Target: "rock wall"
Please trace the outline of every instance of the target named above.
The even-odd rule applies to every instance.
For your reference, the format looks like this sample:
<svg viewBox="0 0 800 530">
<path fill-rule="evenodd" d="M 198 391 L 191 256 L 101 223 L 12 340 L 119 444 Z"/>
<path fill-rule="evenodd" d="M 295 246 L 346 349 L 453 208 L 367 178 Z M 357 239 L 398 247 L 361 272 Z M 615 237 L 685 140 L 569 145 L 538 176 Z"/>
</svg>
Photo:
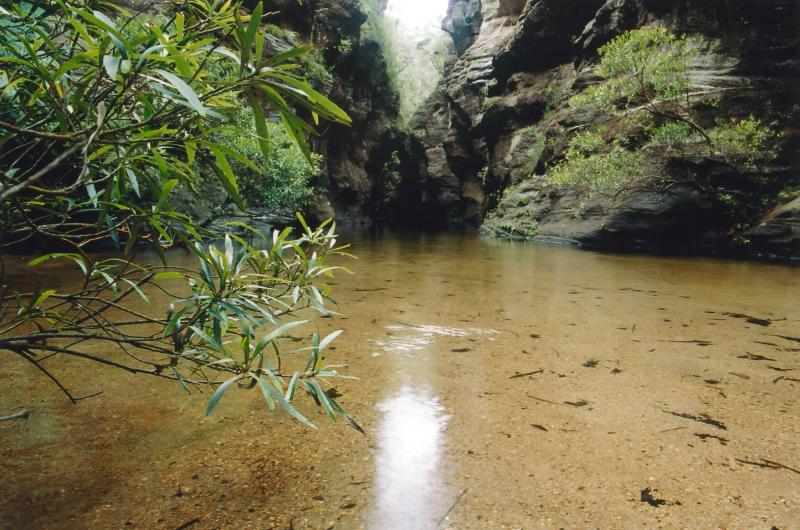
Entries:
<svg viewBox="0 0 800 530">
<path fill-rule="evenodd" d="M 380 218 L 385 195 L 391 192 L 391 175 L 385 170 L 397 142 L 402 141 L 402 134 L 397 130 L 398 98 L 387 73 L 387 67 L 379 43 L 362 35 L 367 16 L 360 0 L 308 0 L 302 3 L 295 0 L 270 0 L 265 3 L 265 12 L 273 13 L 268 21 L 298 34 L 302 40 L 309 41 L 319 48 L 332 75 L 330 82 L 322 88 L 330 99 L 348 112 L 353 122 L 351 128 L 335 124 L 323 124 L 319 136 L 312 139 L 314 150 L 324 155 L 322 176 L 317 185 L 324 192 L 315 198 L 308 214 L 316 222 L 333 216 L 342 226 L 369 227 L 375 219 Z"/>
<path fill-rule="evenodd" d="M 785 191 L 800 186 L 800 166 L 797 155 L 800 142 L 800 3 L 790 0 L 451 0 L 449 14 L 442 27 L 454 38 L 451 56 L 439 87 L 412 122 L 411 152 L 421 159 L 400 185 L 417 190 L 400 196 L 396 205 L 399 218 L 423 219 L 431 226 L 480 226 L 484 233 L 505 237 L 535 238 L 603 248 L 640 249 L 675 252 L 733 252 L 800 257 L 796 203 L 779 205 L 794 198 Z M 580 200 L 574 190 L 552 189 L 542 177 L 547 165 L 563 156 L 571 132 L 595 119 L 566 105 L 569 98 L 597 79 L 594 73 L 599 47 L 625 31 L 653 23 L 667 25 L 674 33 L 701 33 L 709 44 L 691 75 L 695 86 L 722 93 L 716 114 L 744 117 L 750 114 L 777 123 L 785 139 L 780 157 L 765 170 L 766 184 L 705 158 L 669 159 L 656 169 L 661 176 L 675 179 L 676 184 L 665 189 L 636 189 L 621 198 Z M 720 200 L 718 189 L 725 189 L 727 202 Z M 730 211 L 730 195 L 736 203 L 735 214 Z"/>
<path fill-rule="evenodd" d="M 385 206 L 397 195 L 398 168 L 392 163 L 407 135 L 397 128 L 399 107 L 398 96 L 389 77 L 387 65 L 380 44 L 365 34 L 364 27 L 368 17 L 360 0 L 264 0 L 265 22 L 278 27 L 267 34 L 266 52 L 275 55 L 301 44 L 313 44 L 320 54 L 306 70 L 310 82 L 350 115 L 352 126 L 321 122 L 317 135 L 308 138 L 313 151 L 323 155 L 320 178 L 311 184 L 318 190 L 304 214 L 312 224 L 334 217 L 343 228 L 365 228 L 393 215 L 394 210 Z M 214 178 L 204 180 L 201 192 L 180 188 L 173 194 L 173 206 L 205 223 L 243 221 L 260 229 L 295 223 L 294 211 L 277 212 L 253 206 L 248 212 L 242 212 L 226 199 L 226 193 Z M 128 0 L 133 8 L 147 7 L 142 0 Z M 257 0 L 247 0 L 245 6 L 253 9 Z M 380 0 L 375 0 L 378 10 L 386 7 Z"/>
</svg>

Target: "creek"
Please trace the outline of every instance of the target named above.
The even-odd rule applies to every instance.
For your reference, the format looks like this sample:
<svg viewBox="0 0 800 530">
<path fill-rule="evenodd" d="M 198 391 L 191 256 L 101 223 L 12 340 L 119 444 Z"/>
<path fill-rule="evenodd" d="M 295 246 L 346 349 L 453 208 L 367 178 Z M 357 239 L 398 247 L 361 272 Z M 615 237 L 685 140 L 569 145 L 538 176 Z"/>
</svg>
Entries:
<svg viewBox="0 0 800 530">
<path fill-rule="evenodd" d="M 320 428 L 311 431 L 281 412 L 268 412 L 256 391 L 227 394 L 209 420 L 202 418 L 209 394 L 184 394 L 176 384 L 92 366 L 91 378 L 80 361 L 64 361 L 59 373 L 80 395 L 103 389 L 103 394 L 71 406 L 41 375 L 13 357 L 0 367 L 0 414 L 30 408 L 30 419 L 0 422 L 0 526 L 6 528 L 320 528 L 419 529 L 436 528 L 671 527 L 788 528 L 800 522 L 800 394 L 800 271 L 795 267 L 767 263 L 607 254 L 457 235 L 422 235 L 353 238 L 353 252 L 359 259 L 346 263 L 354 275 L 339 274 L 333 282 L 341 318 L 318 320 L 321 333 L 344 329 L 329 355 L 360 379 L 337 384 L 341 402 L 366 430 L 363 436 L 342 423 L 331 423 L 308 402 L 300 406 Z"/>
</svg>

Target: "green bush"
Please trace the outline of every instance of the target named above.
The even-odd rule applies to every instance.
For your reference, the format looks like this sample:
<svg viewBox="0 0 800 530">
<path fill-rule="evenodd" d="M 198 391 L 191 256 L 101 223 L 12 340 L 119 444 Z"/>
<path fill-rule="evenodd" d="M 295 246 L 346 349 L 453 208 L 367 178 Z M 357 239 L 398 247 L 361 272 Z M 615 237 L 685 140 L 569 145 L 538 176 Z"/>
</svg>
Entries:
<svg viewBox="0 0 800 530">
<path fill-rule="evenodd" d="M 349 417 L 325 389 L 338 374 L 336 366 L 328 365 L 324 350 L 340 332 L 322 338 L 312 331 L 308 346 L 300 347 L 287 335 L 308 322 L 312 308 L 329 317 L 330 288 L 326 281 L 338 267 L 326 265 L 328 257 L 344 254 L 336 245 L 335 227 L 328 222 L 313 231 L 299 216 L 303 231 L 293 238 L 291 228 L 269 234 L 254 233 L 255 243 L 199 224 L 171 207 L 172 193 L 180 183 L 195 190 L 203 183 L 195 168 L 210 168 L 232 200 L 245 209 L 233 170 L 240 164 L 256 171 L 260 168 L 242 153 L 214 139 L 238 128 L 226 121 L 244 106 L 251 107 L 243 150 L 259 150 L 262 162 L 272 159 L 269 138 L 280 138 L 266 118 L 266 107 L 279 117 L 302 155 L 313 162 L 305 136 L 315 128 L 296 112 L 345 125 L 352 122 L 345 112 L 311 87 L 298 61 L 311 50 L 301 46 L 273 56 L 264 52 L 269 32 L 263 26 L 264 7 L 260 1 L 248 12 L 239 1 L 158 2 L 174 16 L 152 23 L 147 12 L 132 13 L 109 2 L 97 0 L 55 0 L 51 2 L 3 1 L 0 16 L 0 255 L 22 248 L 49 249 L 28 263 L 31 268 L 55 258 L 75 264 L 74 281 L 35 271 L 9 276 L 0 266 L 0 316 L 0 353 L 24 360 L 60 389 L 74 403 L 84 398 L 72 392 L 58 364 L 69 358 L 172 381 L 188 392 L 192 387 L 212 390 L 207 415 L 230 388 L 260 392 L 269 408 L 280 407 L 307 425 L 312 425 L 291 403 L 305 393 L 331 417 Z M 180 243 L 196 255 L 196 270 L 172 263 L 166 250 Z M 160 261 L 142 258 L 138 250 L 145 243 L 159 255 Z M 169 298 L 151 306 L 148 293 L 162 292 Z M 118 249 L 116 253 L 92 253 L 98 244 Z M 101 377 L 88 363 L 80 376 Z M 210 70 L 218 54 L 229 67 Z M 38 277 L 36 284 L 22 279 Z"/>
<path fill-rule="evenodd" d="M 607 153 L 590 155 L 578 154 L 553 167 L 547 175 L 547 182 L 558 187 L 574 187 L 591 196 L 613 193 L 645 175 L 644 168 L 645 158 L 643 153 L 628 151 L 618 146 Z"/>
<path fill-rule="evenodd" d="M 592 131 L 582 131 L 575 135 L 570 142 L 567 154 L 567 158 L 583 155 L 584 156 L 589 155 L 598 151 L 606 145 L 606 140 L 599 133 Z"/>
<path fill-rule="evenodd" d="M 564 91 L 559 82 L 553 81 L 546 86 L 543 92 L 546 103 L 546 111 L 549 112 L 555 110 L 559 105 L 564 94 Z"/>
<path fill-rule="evenodd" d="M 212 135 L 214 141 L 242 155 L 248 163 L 239 158 L 230 159 L 230 165 L 244 201 L 248 207 L 264 207 L 276 212 L 294 212 L 303 210 L 313 194 L 312 182 L 319 174 L 321 156 L 314 153 L 305 154 L 280 122 L 269 119 L 265 121 L 269 158 L 265 160 L 252 110 L 244 100 L 236 100 L 231 106 L 231 112 L 226 123 L 217 127 Z M 305 66 L 304 73 L 309 82 L 322 83 L 330 75 L 321 63 L 322 59 L 318 52 L 312 51 L 300 58 Z M 208 62 L 209 79 L 225 79 L 238 73 L 232 62 L 213 57 Z M 267 25 L 267 31 L 291 42 L 297 41 L 293 35 L 275 25 Z"/>
<path fill-rule="evenodd" d="M 229 125 L 219 129 L 214 138 L 217 142 L 235 150 L 254 163 L 259 171 L 234 159 L 230 163 L 240 188 L 243 199 L 249 207 L 265 207 L 274 211 L 303 211 L 313 193 L 312 180 L 319 175 L 321 155 L 311 153 L 312 163 L 309 162 L 281 124 L 267 121 L 270 149 L 270 159 L 264 160 L 250 112 L 243 110 L 235 114 Z"/>
<path fill-rule="evenodd" d="M 768 124 L 753 116 L 743 119 L 718 120 L 714 128 L 707 128 L 694 109 L 699 102 L 715 108 L 720 102 L 715 96 L 693 88 L 689 72 L 692 65 L 698 58 L 705 41 L 699 36 L 676 36 L 663 26 L 653 25 L 626 32 L 599 49 L 601 60 L 597 72 L 603 80 L 571 99 L 569 104 L 578 108 L 592 108 L 607 112 L 621 110 L 624 119 L 635 105 L 640 106 L 645 118 L 642 123 L 652 145 L 681 150 L 692 143 L 705 145 L 708 156 L 718 156 L 739 169 L 752 169 L 777 157 L 781 135 Z"/>
<path fill-rule="evenodd" d="M 534 142 L 532 146 L 527 150 L 524 170 L 528 173 L 532 174 L 535 170 L 541 160 L 542 156 L 544 153 L 547 142 L 547 137 L 545 133 L 537 131 L 532 134 Z M 529 131 L 520 131 L 524 133 Z"/>
<path fill-rule="evenodd" d="M 714 95 L 692 85 L 690 70 L 699 57 L 705 42 L 698 36 L 676 36 L 663 26 L 653 25 L 626 32 L 599 49 L 600 61 L 596 71 L 602 80 L 570 100 L 570 106 L 611 114 L 615 119 L 605 121 L 602 135 L 595 131 L 580 132 L 571 140 L 563 161 L 552 167 L 547 177 L 548 182 L 559 187 L 575 186 L 590 194 L 611 192 L 647 175 L 644 162 L 650 157 L 677 152 L 682 156 L 688 151 L 694 155 L 721 159 L 738 170 L 755 168 L 777 157 L 780 135 L 768 124 L 752 116 L 744 119 L 718 120 L 714 128 L 707 127 L 695 110 L 699 103 L 713 109 L 719 102 Z"/>
<path fill-rule="evenodd" d="M 653 25 L 625 32 L 599 49 L 601 60 L 596 73 L 604 80 L 590 87 L 583 93 L 572 98 L 570 104 L 577 107 L 592 107 L 604 109 L 619 105 L 626 107 L 637 101 L 664 102 L 679 99 L 690 89 L 691 81 L 688 73 L 692 63 L 698 56 L 704 41 L 698 36 L 676 36 L 663 26 Z"/>
<path fill-rule="evenodd" d="M 645 130 L 649 137 L 649 144 L 664 147 L 670 150 L 681 150 L 687 145 L 701 138 L 688 123 L 677 121 L 671 121 L 658 126 L 651 124 L 647 126 Z"/>
<path fill-rule="evenodd" d="M 518 219 L 516 223 L 506 222 L 502 222 L 496 225 L 495 232 L 498 232 L 502 235 L 513 238 L 524 239 L 532 239 L 539 233 L 539 223 L 535 220 Z"/>
<path fill-rule="evenodd" d="M 708 132 L 714 149 L 721 157 L 735 165 L 750 168 L 757 168 L 760 164 L 774 160 L 778 155 L 778 143 L 782 135 L 760 120 L 751 115 L 747 118 L 741 119 L 718 120 L 715 128 Z"/>
</svg>

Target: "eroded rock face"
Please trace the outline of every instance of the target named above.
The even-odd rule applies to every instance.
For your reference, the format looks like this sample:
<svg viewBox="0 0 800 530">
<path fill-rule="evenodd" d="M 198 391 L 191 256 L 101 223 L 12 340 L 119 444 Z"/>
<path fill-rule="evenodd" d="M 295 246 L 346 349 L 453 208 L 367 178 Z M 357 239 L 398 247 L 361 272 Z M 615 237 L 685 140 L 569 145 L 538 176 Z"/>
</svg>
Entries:
<svg viewBox="0 0 800 530">
<path fill-rule="evenodd" d="M 424 190 L 423 201 L 417 205 L 403 205 L 405 212 L 434 212 L 425 216 L 433 221 L 432 227 L 471 225 L 477 226 L 481 222 L 486 200 L 482 169 L 485 163 L 480 153 L 487 148 L 484 140 L 471 132 L 479 124 L 486 109 L 483 104 L 493 78 L 493 60 L 505 39 L 510 36 L 524 3 L 519 0 L 453 0 L 442 27 L 453 36 L 453 47 L 446 65 L 442 83 L 411 122 L 412 141 L 422 145 L 423 161 L 417 180 Z"/>
<path fill-rule="evenodd" d="M 744 0 L 537 0 L 516 2 L 451 0 L 451 16 L 444 25 L 454 37 L 453 55 L 439 89 L 413 123 L 413 136 L 425 158 L 415 177 L 428 188 L 423 207 L 437 211 L 443 225 L 483 224 L 483 232 L 506 237 L 534 237 L 605 248 L 628 248 L 675 251 L 798 254 L 792 215 L 778 208 L 778 217 L 765 216 L 779 196 L 778 191 L 800 185 L 800 164 L 796 155 L 800 142 L 800 4 L 791 0 L 763 2 Z M 680 183 L 669 187 L 635 190 L 613 200 L 579 197 L 573 190 L 549 188 L 541 176 L 548 165 L 562 156 L 572 132 L 598 118 L 567 106 L 570 97 L 598 79 L 594 73 L 598 48 L 625 31 L 657 22 L 678 33 L 700 33 L 708 44 L 690 75 L 696 90 L 720 93 L 719 107 L 702 111 L 711 124 L 716 116 L 757 116 L 783 130 L 785 143 L 780 157 L 765 170 L 770 184 L 757 187 L 751 175 L 741 175 L 702 159 L 665 158 L 653 166 L 653 173 Z M 470 12 L 469 23 L 453 14 Z M 481 21 L 475 32 L 478 7 Z"/>
<path fill-rule="evenodd" d="M 315 150 L 325 155 L 319 186 L 327 192 L 313 201 L 309 216 L 315 221 L 324 220 L 333 212 L 337 221 L 346 226 L 369 226 L 381 213 L 385 190 L 382 184 L 384 166 L 389 159 L 399 137 L 396 127 L 398 112 L 398 99 L 388 76 L 386 63 L 378 43 L 362 36 L 362 25 L 368 20 L 358 0 L 309 0 L 300 4 L 295 0 L 271 0 L 265 4 L 265 11 L 275 12 L 271 22 L 297 32 L 306 40 L 313 39 L 312 43 L 320 49 L 333 76 L 329 87 L 325 87 L 328 97 L 347 112 L 352 119 L 352 126 L 347 127 L 335 124 L 323 124 L 320 136 L 311 140 Z"/>
</svg>

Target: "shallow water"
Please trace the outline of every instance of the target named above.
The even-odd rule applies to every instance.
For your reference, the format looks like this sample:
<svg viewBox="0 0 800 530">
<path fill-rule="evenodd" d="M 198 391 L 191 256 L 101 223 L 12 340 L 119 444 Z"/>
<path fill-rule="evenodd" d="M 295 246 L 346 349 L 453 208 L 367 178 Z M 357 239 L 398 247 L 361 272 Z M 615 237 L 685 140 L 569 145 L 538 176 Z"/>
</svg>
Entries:
<svg viewBox="0 0 800 530">
<path fill-rule="evenodd" d="M 312 432 L 282 415 L 268 412 L 256 392 L 228 394 L 208 421 L 201 418 L 208 395 L 185 396 L 176 385 L 92 367 L 93 378 L 83 376 L 79 362 L 62 365 L 60 374 L 81 394 L 103 389 L 104 394 L 72 406 L 28 366 L 8 358 L 0 370 L 0 414 L 31 408 L 30 420 L 0 423 L 0 525 L 9 528 L 248 528 L 366 528 L 370 529 L 599 527 L 795 528 L 800 522 L 800 340 L 800 268 L 752 262 L 614 255 L 450 235 L 416 235 L 354 241 L 353 276 L 340 275 L 333 283 L 343 318 L 319 320 L 320 331 L 345 328 L 331 355 L 361 380 L 339 384 L 340 401 L 368 432 L 364 436 L 305 407 L 320 429 Z M 747 321 L 747 316 L 770 321 L 767 326 Z"/>
</svg>

